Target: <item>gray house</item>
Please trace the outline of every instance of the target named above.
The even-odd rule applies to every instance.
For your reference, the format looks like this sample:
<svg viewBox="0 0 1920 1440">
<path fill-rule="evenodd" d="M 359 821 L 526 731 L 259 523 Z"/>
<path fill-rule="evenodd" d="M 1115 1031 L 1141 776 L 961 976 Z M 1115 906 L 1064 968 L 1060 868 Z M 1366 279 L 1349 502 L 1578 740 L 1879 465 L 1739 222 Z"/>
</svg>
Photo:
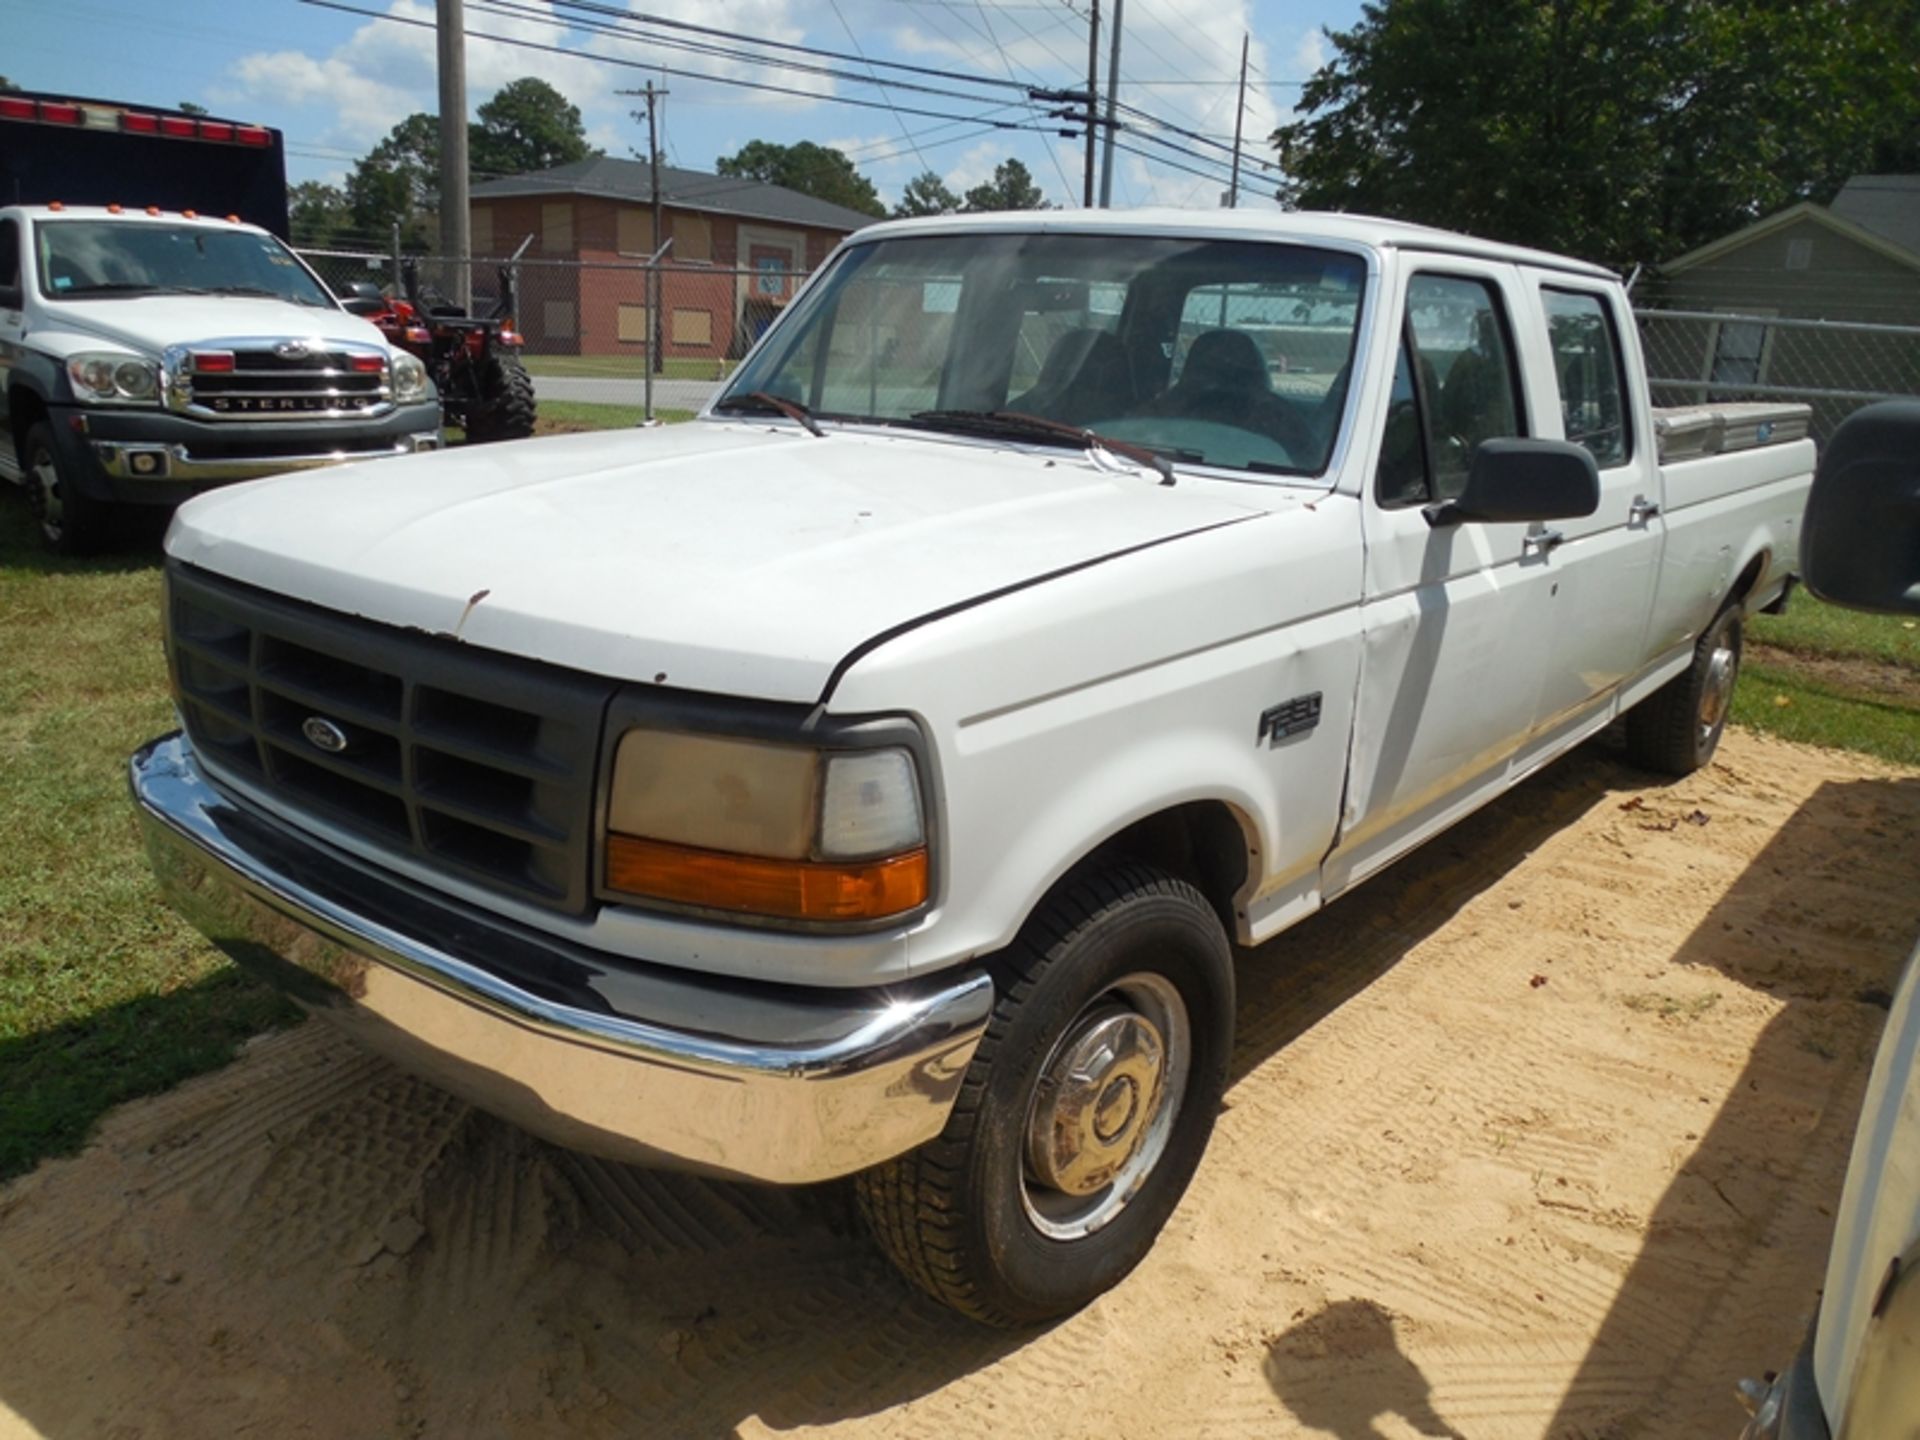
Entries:
<svg viewBox="0 0 1920 1440">
<path fill-rule="evenodd" d="M 1667 402 L 1764 395 L 1792 398 L 1796 391 L 1839 392 L 1806 396 L 1815 404 L 1815 433 L 1823 436 L 1850 410 L 1876 394 L 1920 394 L 1920 334 L 1850 329 L 1825 330 L 1766 323 L 1769 319 L 1853 322 L 1876 326 L 1920 327 L 1920 175 L 1870 175 L 1851 178 L 1830 206 L 1800 203 L 1658 266 L 1642 295 L 1659 309 L 1729 315 L 1730 320 L 1645 320 L 1642 329 L 1654 377 L 1676 383 L 1658 397 Z"/>
</svg>

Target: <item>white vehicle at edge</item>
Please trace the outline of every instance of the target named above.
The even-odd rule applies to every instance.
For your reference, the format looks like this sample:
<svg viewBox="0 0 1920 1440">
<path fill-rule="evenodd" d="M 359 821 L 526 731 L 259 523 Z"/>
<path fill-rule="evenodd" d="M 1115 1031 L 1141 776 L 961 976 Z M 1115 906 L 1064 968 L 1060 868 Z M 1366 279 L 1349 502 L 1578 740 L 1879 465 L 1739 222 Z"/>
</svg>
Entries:
<svg viewBox="0 0 1920 1440">
<path fill-rule="evenodd" d="M 1017 214 L 878 225 L 842 245 L 697 423 L 657 433 L 582 436 L 232 489 L 183 507 L 169 537 L 168 643 L 185 730 L 136 754 L 132 779 L 156 867 L 173 902 L 232 952 L 373 1045 L 544 1135 L 615 1156 L 789 1183 L 853 1174 L 876 1239 L 917 1284 L 980 1320 L 1019 1325 L 1075 1308 L 1122 1278 L 1150 1247 L 1207 1146 L 1233 1027 L 1231 947 L 1277 934 L 1628 711 L 1633 752 L 1672 774 L 1706 763 L 1723 726 L 1747 614 L 1785 599 L 1813 457 L 1802 406 L 1654 411 L 1619 280 L 1585 263 L 1363 217 L 1140 212 Z"/>
<path fill-rule="evenodd" d="M 1894 991 L 1856 1130 L 1814 1323 L 1798 1356 L 1768 1384 L 1745 1380 L 1739 1388 L 1754 1412 L 1742 1440 L 1913 1440 L 1920 1435 L 1920 950 L 1914 951 Z M 1920 400 L 1877 403 L 1855 412 L 1828 441 L 1807 507 L 1801 559 L 1809 589 L 1830 603 L 1889 614 L 1920 615 Z"/>
</svg>

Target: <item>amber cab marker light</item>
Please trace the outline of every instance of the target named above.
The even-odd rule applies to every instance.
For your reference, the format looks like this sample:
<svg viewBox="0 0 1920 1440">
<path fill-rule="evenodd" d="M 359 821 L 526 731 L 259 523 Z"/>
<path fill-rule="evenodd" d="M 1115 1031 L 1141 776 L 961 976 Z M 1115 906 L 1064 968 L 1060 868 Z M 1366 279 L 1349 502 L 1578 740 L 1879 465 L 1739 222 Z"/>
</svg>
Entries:
<svg viewBox="0 0 1920 1440">
<path fill-rule="evenodd" d="M 634 897 L 782 919 L 839 922 L 883 919 L 909 912 L 925 902 L 928 892 L 927 852 L 922 848 L 897 856 L 858 862 L 824 862 L 764 859 L 615 834 L 607 837 L 606 882 L 608 888 Z"/>
</svg>

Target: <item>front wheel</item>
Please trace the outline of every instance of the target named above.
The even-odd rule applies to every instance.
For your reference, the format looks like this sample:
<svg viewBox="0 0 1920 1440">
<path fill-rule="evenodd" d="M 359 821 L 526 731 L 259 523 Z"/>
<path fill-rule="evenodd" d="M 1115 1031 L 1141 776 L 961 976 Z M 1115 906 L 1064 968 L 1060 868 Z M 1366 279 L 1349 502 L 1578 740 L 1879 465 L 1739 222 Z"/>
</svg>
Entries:
<svg viewBox="0 0 1920 1440">
<path fill-rule="evenodd" d="M 908 1277 L 940 1301 L 976 1320 L 1007 1327 L 1032 1324 L 1078 1309 L 1123 1279 L 1144 1257 L 1185 1191 L 1208 1142 L 1224 1087 L 1233 1026 L 1234 986 L 1230 946 L 1217 915 L 1193 886 L 1145 866 L 1128 865 L 1092 871 L 1063 885 L 1037 912 L 999 962 L 999 999 L 944 1132 L 928 1145 L 857 1177 L 860 1207 L 881 1248 Z"/>
<path fill-rule="evenodd" d="M 1630 759 L 1647 768 L 1674 776 L 1686 776 L 1705 766 L 1711 759 L 1722 736 L 1731 706 L 1743 648 L 1743 619 L 1737 601 L 1724 608 L 1697 641 L 1691 666 L 1628 713 L 1627 742 Z"/>
<path fill-rule="evenodd" d="M 62 468 L 49 425 L 41 421 L 27 429 L 22 454 L 29 504 L 47 549 L 66 555 L 84 555 L 98 548 L 107 536 L 109 506 L 83 493 Z"/>
</svg>

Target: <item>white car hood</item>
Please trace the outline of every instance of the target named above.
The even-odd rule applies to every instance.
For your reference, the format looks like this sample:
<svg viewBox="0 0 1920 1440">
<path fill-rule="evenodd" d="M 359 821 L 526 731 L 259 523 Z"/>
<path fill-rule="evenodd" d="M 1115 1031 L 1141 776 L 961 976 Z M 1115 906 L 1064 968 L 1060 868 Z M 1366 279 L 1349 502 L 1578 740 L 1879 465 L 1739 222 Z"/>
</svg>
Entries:
<svg viewBox="0 0 1920 1440">
<path fill-rule="evenodd" d="M 155 358 L 169 345 L 230 338 L 292 338 L 386 345 L 378 329 L 366 320 L 340 310 L 258 298 L 179 295 L 151 295 L 108 299 L 49 302 L 42 307 L 45 321 L 36 333 L 69 336 L 79 349 L 88 338 L 112 341 Z"/>
<path fill-rule="evenodd" d="M 181 507 L 166 543 L 172 559 L 324 607 L 614 678 L 784 701 L 820 700 L 838 663 L 863 643 L 943 610 L 1137 547 L 1265 512 L 1211 487 L 1101 470 L 1072 448 L 1037 453 L 917 435 L 806 434 L 789 427 L 711 422 L 494 445 L 304 473 L 215 491 Z"/>
</svg>

